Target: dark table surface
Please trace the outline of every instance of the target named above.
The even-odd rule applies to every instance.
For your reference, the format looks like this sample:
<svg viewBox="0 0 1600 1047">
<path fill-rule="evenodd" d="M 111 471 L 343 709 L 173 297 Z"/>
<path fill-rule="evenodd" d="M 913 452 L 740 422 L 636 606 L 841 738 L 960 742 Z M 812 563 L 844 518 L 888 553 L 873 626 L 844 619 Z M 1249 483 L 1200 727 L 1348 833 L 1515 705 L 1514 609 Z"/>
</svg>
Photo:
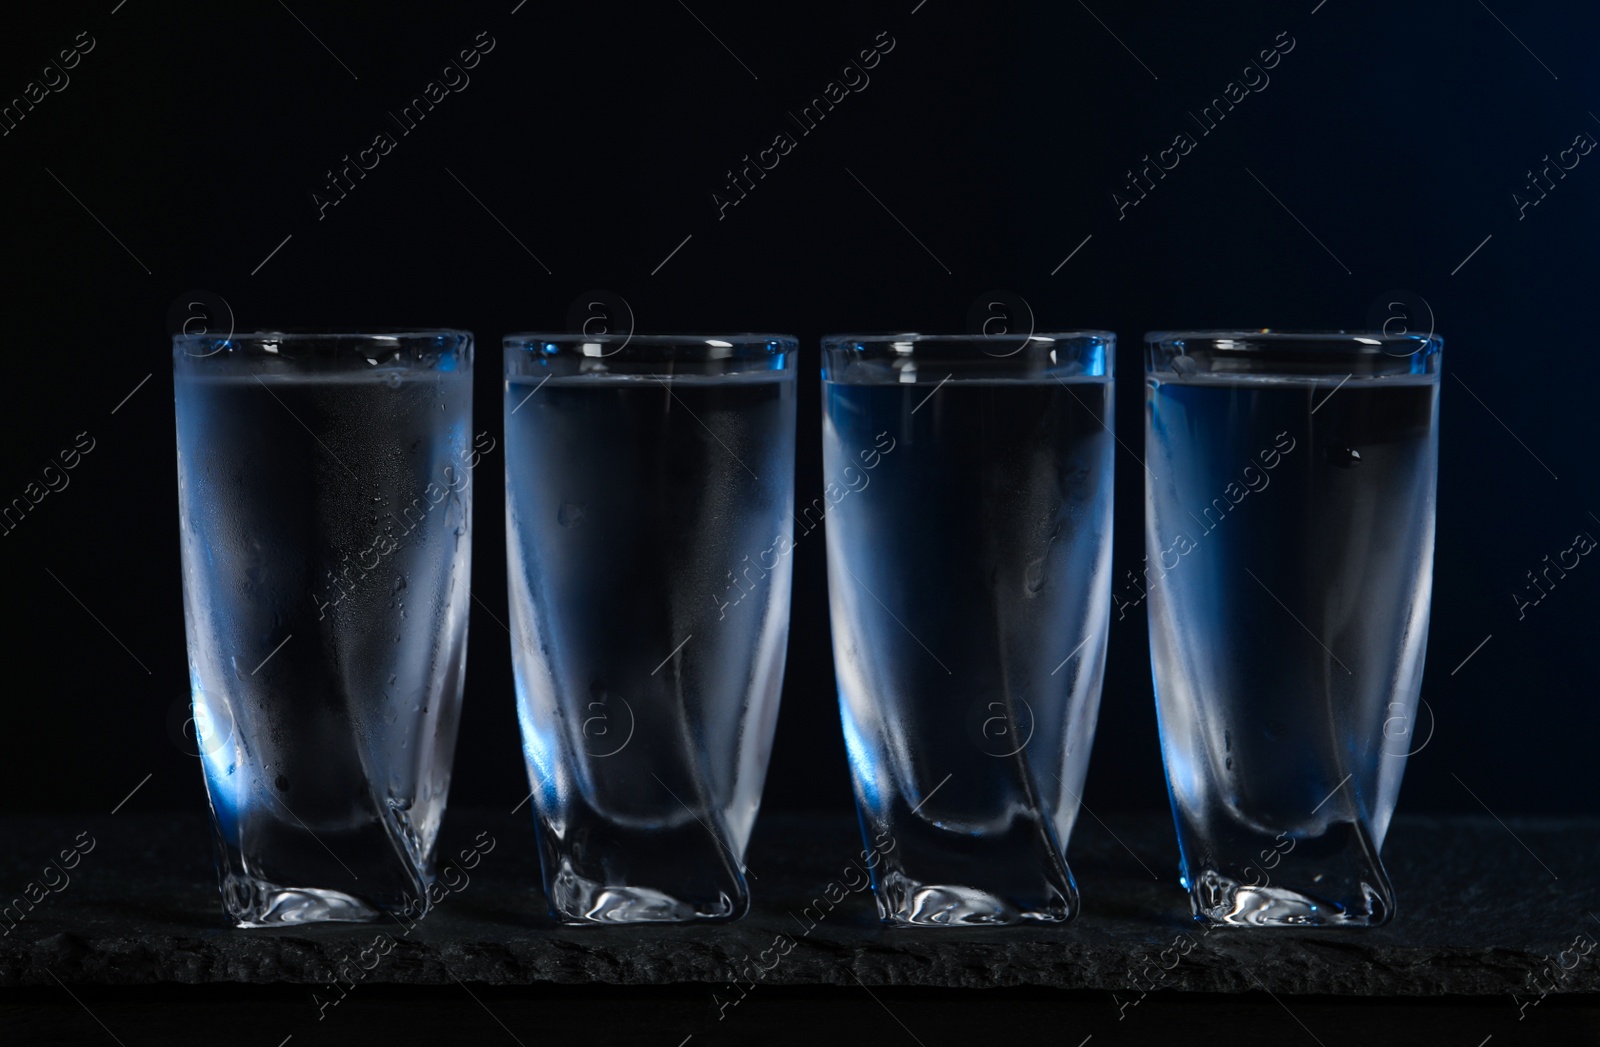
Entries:
<svg viewBox="0 0 1600 1047">
<path fill-rule="evenodd" d="M 1600 954 L 1578 956 L 1573 940 L 1600 931 L 1600 821 L 1399 817 L 1384 856 L 1400 897 L 1397 919 L 1376 931 L 1201 931 L 1176 883 L 1174 830 L 1165 815 L 1082 817 L 1070 852 L 1085 910 L 1068 926 L 903 931 L 879 926 L 869 896 L 853 892 L 815 924 L 801 916 L 830 890 L 861 846 L 850 816 L 763 815 L 749 853 L 755 902 L 751 916 L 734 924 L 624 928 L 555 928 L 544 915 L 531 819 L 523 812 L 451 811 L 441 840 L 444 855 L 483 839 L 495 847 L 416 928 L 340 924 L 241 932 L 223 924 L 203 815 L 125 811 L 108 816 L 0 819 L 0 905 L 39 883 L 45 897 L 18 921 L 0 920 L 0 1044 L 235 1045 L 290 1047 L 354 1044 L 614 1044 L 644 1047 L 864 1043 L 894 1047 L 965 1047 L 988 1040 L 1084 1047 L 1146 1043 L 1189 1047 L 1450 1045 L 1496 1047 L 1600 1044 Z M 93 841 L 66 881 L 44 871 L 52 856 Z M 366 950 L 380 932 L 397 942 L 379 962 Z M 778 964 L 769 950 L 781 934 L 793 943 Z M 1185 933 L 1197 944 L 1180 957 L 1168 948 Z"/>
<path fill-rule="evenodd" d="M 861 846 L 852 818 L 770 814 L 760 819 L 749 856 L 755 902 L 749 917 L 731 924 L 621 928 L 554 927 L 544 914 L 531 819 L 518 815 L 475 810 L 451 811 L 441 842 L 447 856 L 481 838 L 495 844 L 466 879 L 415 927 L 337 924 L 241 932 L 223 925 L 204 818 L 195 813 L 0 819 L 0 885 L 7 901 L 27 890 L 64 847 L 95 841 L 64 885 L 60 874 L 21 921 L 0 921 L 0 987 L 200 984 L 334 986 L 335 968 L 344 963 L 362 985 L 679 986 L 819 986 L 1096 991 L 1136 996 L 1146 990 L 1310 996 L 1531 998 L 1600 992 L 1600 954 L 1573 945 L 1600 939 L 1600 820 L 1500 820 L 1490 817 L 1398 817 L 1383 855 L 1399 897 L 1397 917 L 1376 930 L 1205 930 L 1193 923 L 1177 879 L 1172 823 L 1161 815 L 1083 817 L 1069 854 L 1083 900 L 1083 915 L 1065 926 L 894 930 L 879 925 L 868 893 L 850 893 L 826 915 L 817 900 L 844 890 L 849 860 Z M 381 932 L 397 943 L 367 972 L 354 962 Z M 1180 934 L 1194 943 L 1174 951 Z"/>
</svg>

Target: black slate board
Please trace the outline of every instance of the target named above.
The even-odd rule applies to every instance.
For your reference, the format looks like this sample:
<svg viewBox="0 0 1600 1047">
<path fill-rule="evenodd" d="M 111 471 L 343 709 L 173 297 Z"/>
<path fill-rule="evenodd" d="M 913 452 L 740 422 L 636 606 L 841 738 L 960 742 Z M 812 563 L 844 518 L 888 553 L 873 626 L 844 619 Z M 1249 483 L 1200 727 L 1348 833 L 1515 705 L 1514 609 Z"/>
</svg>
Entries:
<svg viewBox="0 0 1600 1047">
<path fill-rule="evenodd" d="M 1580 934 L 1600 942 L 1600 820 L 1398 817 L 1384 855 L 1399 896 L 1398 916 L 1389 927 L 1366 931 L 1201 930 L 1189 917 L 1186 897 L 1176 884 L 1176 849 L 1170 820 L 1159 815 L 1083 817 L 1069 855 L 1084 901 L 1084 914 L 1064 927 L 928 930 L 884 929 L 866 893 L 852 894 L 813 927 L 799 916 L 844 870 L 861 843 L 849 816 L 768 815 L 760 819 L 750 853 L 755 903 L 751 916 L 734 924 L 624 928 L 556 928 L 544 915 L 531 820 L 521 814 L 453 810 L 444 829 L 444 853 L 453 853 L 486 831 L 496 844 L 463 887 L 408 933 L 399 925 L 333 925 L 239 932 L 222 924 L 204 817 L 193 813 L 0 819 L 0 890 L 12 898 L 83 831 L 95 841 L 66 884 L 0 937 L 0 987 L 201 984 L 333 986 L 336 965 L 351 962 L 384 931 L 398 944 L 358 981 L 374 985 L 699 985 L 731 996 L 751 985 L 990 989 L 1012 987 L 1110 991 L 1126 1002 L 1149 990 L 1338 997 L 1496 996 L 1506 999 L 1600 992 L 1600 949 L 1582 957 L 1569 949 Z M 748 967 L 782 935 L 794 944 L 766 973 Z M 1165 972 L 1161 955 L 1182 934 L 1196 943 Z M 1562 954 L 1572 969 L 1555 973 Z"/>
</svg>

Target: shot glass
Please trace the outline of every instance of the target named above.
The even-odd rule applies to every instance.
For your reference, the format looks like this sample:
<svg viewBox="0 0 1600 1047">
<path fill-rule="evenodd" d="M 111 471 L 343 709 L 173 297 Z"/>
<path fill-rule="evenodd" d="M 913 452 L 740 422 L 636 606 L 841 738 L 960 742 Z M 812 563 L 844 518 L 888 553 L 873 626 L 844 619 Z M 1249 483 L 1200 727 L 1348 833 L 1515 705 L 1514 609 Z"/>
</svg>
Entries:
<svg viewBox="0 0 1600 1047">
<path fill-rule="evenodd" d="M 1154 333 L 1146 336 L 1146 590 L 1161 743 L 1181 852 L 1182 878 L 1196 917 L 1220 924 L 1267 926 L 1378 926 L 1393 917 L 1395 896 L 1380 856 L 1410 750 L 1428 629 L 1434 548 L 1440 341 L 1436 336 L 1255 331 Z"/>
<path fill-rule="evenodd" d="M 427 912 L 436 840 L 449 786 L 465 661 L 470 569 L 472 336 L 461 330 L 337 334 L 269 332 L 173 338 L 183 585 L 193 709 L 210 804 L 225 913 L 241 927 L 373 919 L 386 914 Z"/>
<path fill-rule="evenodd" d="M 824 338 L 824 494 L 800 509 L 800 527 L 826 526 L 832 637 L 845 742 L 878 911 L 889 923 L 946 926 L 1066 921 L 1078 912 L 1077 891 L 1064 855 L 1077 813 L 1098 710 L 1108 629 L 1114 444 L 1112 432 L 1114 336 L 1099 331 L 1017 337 L 894 335 Z"/>
<path fill-rule="evenodd" d="M 791 582 L 796 341 L 782 335 L 662 336 L 519 334 L 505 338 L 506 486 L 510 608 L 517 701 L 550 915 L 564 923 L 636 923 L 734 919 L 747 912 L 749 895 L 743 860 L 765 779 L 784 672 Z"/>
</svg>

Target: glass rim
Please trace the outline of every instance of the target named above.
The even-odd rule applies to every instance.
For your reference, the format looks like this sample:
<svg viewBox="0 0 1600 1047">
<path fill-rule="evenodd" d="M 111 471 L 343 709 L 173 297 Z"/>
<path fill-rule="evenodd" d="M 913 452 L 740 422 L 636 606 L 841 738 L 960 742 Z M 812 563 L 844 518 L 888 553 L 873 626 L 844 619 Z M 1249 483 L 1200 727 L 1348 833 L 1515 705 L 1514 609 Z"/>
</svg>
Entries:
<svg viewBox="0 0 1600 1047">
<path fill-rule="evenodd" d="M 394 340 L 451 336 L 473 338 L 472 331 L 462 328 L 445 328 L 402 327 L 390 328 L 375 327 L 343 329 L 313 328 L 283 328 L 233 332 L 228 335 L 179 333 L 172 335 L 173 342 L 285 341 L 300 342 L 323 340 L 383 339 Z"/>
<path fill-rule="evenodd" d="M 376 328 L 365 330 L 292 329 L 218 333 L 176 333 L 170 339 L 175 368 L 235 366 L 244 361 L 258 361 L 280 372 L 349 371 L 362 361 L 369 365 L 401 366 L 415 371 L 436 357 L 453 359 L 469 371 L 475 352 L 475 337 L 470 330 L 451 328 Z"/>
<path fill-rule="evenodd" d="M 998 343 L 1016 341 L 1016 334 L 928 334 L 913 332 L 878 332 L 874 333 L 845 333 L 825 335 L 820 339 L 824 348 L 832 348 L 854 342 L 889 343 L 900 341 L 935 343 Z M 1088 329 L 1084 330 L 1030 332 L 1025 338 L 1029 341 L 1050 342 L 1085 338 L 1114 344 L 1117 336 L 1113 331 Z"/>
<path fill-rule="evenodd" d="M 1117 341 L 1115 332 L 1092 330 L 1017 333 L 922 334 L 913 332 L 878 334 L 836 334 L 822 337 L 822 379 L 826 384 L 905 385 L 921 384 L 924 380 L 918 369 L 949 370 L 938 382 L 1003 382 L 1061 380 L 1067 377 L 1110 381 L 1114 378 Z"/>
<path fill-rule="evenodd" d="M 526 331 L 507 334 L 501 338 L 504 345 L 540 341 L 573 344 L 593 343 L 625 345 L 631 343 L 656 347 L 682 347 L 733 348 L 742 344 L 752 345 L 776 342 L 795 349 L 799 348 L 798 336 L 776 333 L 749 332 L 714 334 L 707 333 L 671 334 L 620 334 L 616 333 L 588 334 L 581 332 L 548 332 Z"/>
<path fill-rule="evenodd" d="M 1147 345 L 1169 345 L 1185 341 L 1219 342 L 1224 341 L 1277 343 L 1276 348 L 1288 348 L 1294 343 L 1306 343 L 1313 346 L 1319 343 L 1348 347 L 1353 344 L 1379 348 L 1385 345 L 1422 343 L 1436 350 L 1442 349 L 1443 337 L 1434 331 L 1425 335 L 1409 332 L 1398 334 L 1369 330 L 1299 330 L 1260 328 L 1256 329 L 1190 329 L 1149 331 L 1141 339 Z M 1239 352 L 1250 352 L 1255 348 L 1247 344 L 1229 348 Z"/>
</svg>

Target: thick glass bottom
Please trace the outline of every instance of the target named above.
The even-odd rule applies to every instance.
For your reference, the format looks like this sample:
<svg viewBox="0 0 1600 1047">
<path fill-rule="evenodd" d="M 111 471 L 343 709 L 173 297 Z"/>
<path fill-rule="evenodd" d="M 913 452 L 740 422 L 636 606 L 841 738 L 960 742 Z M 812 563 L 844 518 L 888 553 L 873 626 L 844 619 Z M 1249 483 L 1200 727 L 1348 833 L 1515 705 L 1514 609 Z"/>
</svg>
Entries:
<svg viewBox="0 0 1600 1047">
<path fill-rule="evenodd" d="M 255 928 L 327 922 L 369 922 L 383 917 L 382 911 L 361 899 L 337 890 L 303 887 L 287 887 L 236 874 L 228 874 L 222 885 L 225 912 L 236 927 Z"/>
<path fill-rule="evenodd" d="M 919 883 L 895 871 L 884 877 L 875 895 L 881 918 L 893 924 L 907 926 L 953 927 L 968 926 L 1000 926 L 1031 922 L 1063 923 L 1074 915 L 1065 898 L 1056 893 L 1038 905 L 1021 904 L 984 890 L 964 885 Z"/>
<path fill-rule="evenodd" d="M 1245 825 L 1233 819 L 1213 819 L 1201 833 L 1187 827 L 1180 816 L 1180 838 L 1192 841 L 1194 857 L 1186 880 L 1195 916 L 1220 925 L 1272 927 L 1377 927 L 1391 921 L 1395 910 L 1394 892 L 1369 828 L 1361 821 L 1336 821 L 1312 836 L 1300 825 L 1271 834 L 1270 827 Z"/>
<path fill-rule="evenodd" d="M 1079 896 L 1049 819 L 1016 803 L 1007 817 L 964 820 L 939 811 L 942 820 L 934 821 L 927 808 L 909 810 L 902 796 L 893 799 L 888 818 L 862 809 L 864 868 L 870 870 L 879 916 L 886 924 L 930 927 L 1001 926 L 1025 923 L 1064 923 L 1079 911 Z"/>
<path fill-rule="evenodd" d="M 670 923 L 729 920 L 745 915 L 751 895 L 722 812 L 713 810 L 688 811 L 675 820 L 639 825 L 604 816 L 585 804 L 572 804 L 564 813 L 559 835 L 541 811 L 539 833 L 544 884 L 552 918 L 567 924 Z"/>
<path fill-rule="evenodd" d="M 1392 918 L 1394 907 L 1385 884 L 1359 883 L 1356 899 L 1344 903 L 1325 897 L 1280 886 L 1251 886 L 1231 880 L 1214 870 L 1202 870 L 1191 896 L 1195 914 L 1220 925 L 1267 927 L 1376 927 L 1387 923 Z"/>
<path fill-rule="evenodd" d="M 725 892 L 719 892 L 712 898 L 697 900 L 684 899 L 651 887 L 604 884 L 582 878 L 568 867 L 561 870 L 552 882 L 549 899 L 552 916 L 565 924 L 624 924 L 730 920 L 742 917 L 748 908 L 748 896 L 736 900 Z"/>
<path fill-rule="evenodd" d="M 289 826 L 274 818 L 255 816 L 230 840 L 214 822 L 214 842 L 224 913 L 238 927 L 263 927 L 324 922 L 365 922 L 381 920 L 392 913 L 418 919 L 430 908 L 428 892 L 432 876 L 417 865 L 424 859 L 400 842 L 406 837 L 375 820 L 352 831 L 326 827 L 315 833 L 302 823 Z"/>
</svg>

